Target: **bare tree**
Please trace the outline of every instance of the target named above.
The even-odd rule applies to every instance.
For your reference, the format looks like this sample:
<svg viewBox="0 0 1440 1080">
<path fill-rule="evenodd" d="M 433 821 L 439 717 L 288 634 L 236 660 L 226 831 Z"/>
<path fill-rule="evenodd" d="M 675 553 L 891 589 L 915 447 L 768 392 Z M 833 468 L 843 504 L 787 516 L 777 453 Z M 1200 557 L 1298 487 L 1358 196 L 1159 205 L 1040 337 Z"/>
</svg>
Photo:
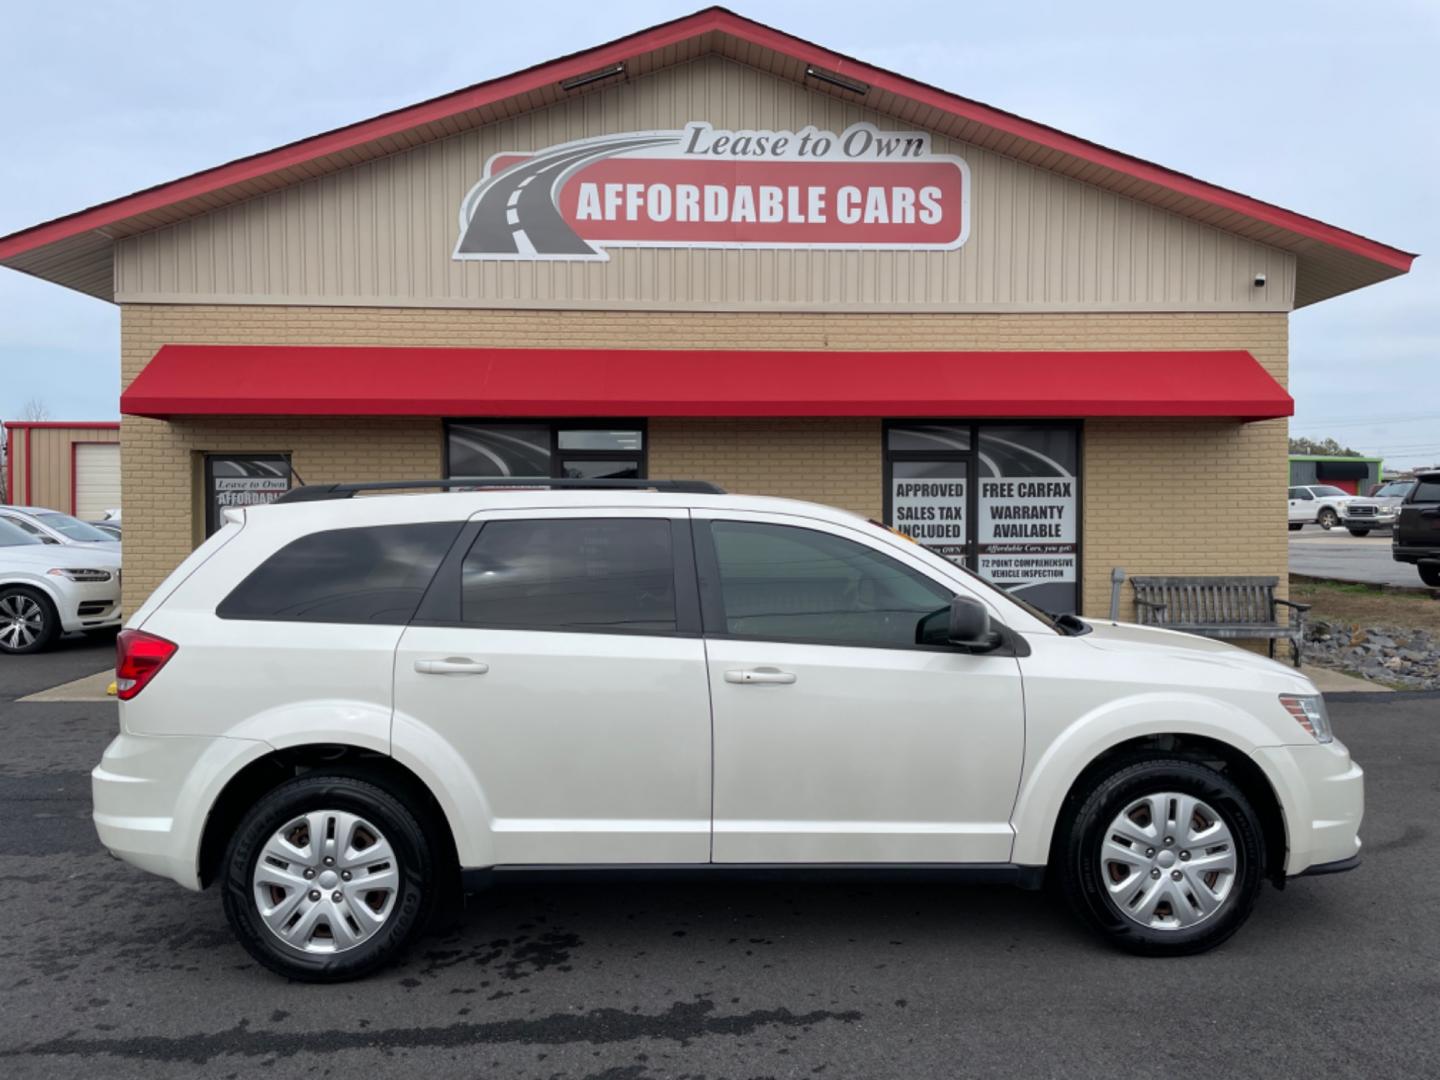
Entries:
<svg viewBox="0 0 1440 1080">
<path fill-rule="evenodd" d="M 51 415 L 47 405 L 43 398 L 33 397 L 26 402 L 21 411 L 21 419 L 30 422 L 44 421 L 50 419 Z"/>
</svg>

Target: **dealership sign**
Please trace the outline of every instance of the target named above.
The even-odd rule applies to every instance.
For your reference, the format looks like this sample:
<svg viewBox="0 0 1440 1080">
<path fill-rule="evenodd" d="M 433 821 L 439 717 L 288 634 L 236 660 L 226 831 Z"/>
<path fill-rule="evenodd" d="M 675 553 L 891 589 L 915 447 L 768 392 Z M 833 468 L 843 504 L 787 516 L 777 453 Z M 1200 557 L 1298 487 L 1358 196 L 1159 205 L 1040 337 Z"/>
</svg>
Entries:
<svg viewBox="0 0 1440 1080">
<path fill-rule="evenodd" d="M 970 171 L 961 157 L 931 153 L 928 133 L 883 131 L 868 123 L 855 124 L 838 133 L 807 127 L 798 132 L 763 130 L 725 131 L 694 121 L 681 130 L 622 133 L 560 144 L 539 151 L 499 153 L 487 162 L 483 176 L 461 203 L 456 260 L 606 260 L 606 249 L 620 247 L 920 250 L 952 250 L 964 244 L 969 230 Z"/>
</svg>

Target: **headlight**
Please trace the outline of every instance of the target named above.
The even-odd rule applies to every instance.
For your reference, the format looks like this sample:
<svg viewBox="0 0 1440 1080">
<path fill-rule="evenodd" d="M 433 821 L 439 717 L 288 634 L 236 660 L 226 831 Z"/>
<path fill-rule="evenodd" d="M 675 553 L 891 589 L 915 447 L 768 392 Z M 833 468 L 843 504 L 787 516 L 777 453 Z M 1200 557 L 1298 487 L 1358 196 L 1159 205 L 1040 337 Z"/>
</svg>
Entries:
<svg viewBox="0 0 1440 1080">
<path fill-rule="evenodd" d="M 63 577 L 72 582 L 81 583 L 93 583 L 111 581 L 112 575 L 110 571 L 101 569 L 69 568 L 52 568 L 46 572 L 51 576 Z"/>
<path fill-rule="evenodd" d="M 1297 722 L 1320 743 L 1330 743 L 1333 737 L 1324 700 L 1322 695 L 1298 695 L 1282 694 L 1279 701 Z"/>
</svg>

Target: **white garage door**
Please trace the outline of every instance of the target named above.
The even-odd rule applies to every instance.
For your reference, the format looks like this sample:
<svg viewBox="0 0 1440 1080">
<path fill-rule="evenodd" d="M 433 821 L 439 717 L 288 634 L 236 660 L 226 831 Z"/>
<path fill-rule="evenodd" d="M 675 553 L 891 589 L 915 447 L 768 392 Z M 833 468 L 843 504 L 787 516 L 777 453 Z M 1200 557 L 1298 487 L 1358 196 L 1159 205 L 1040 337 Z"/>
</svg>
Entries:
<svg viewBox="0 0 1440 1080">
<path fill-rule="evenodd" d="M 75 502 L 74 515 L 84 520 L 100 520 L 108 509 L 121 507 L 120 448 L 118 444 L 93 443 L 78 443 L 75 447 Z"/>
</svg>

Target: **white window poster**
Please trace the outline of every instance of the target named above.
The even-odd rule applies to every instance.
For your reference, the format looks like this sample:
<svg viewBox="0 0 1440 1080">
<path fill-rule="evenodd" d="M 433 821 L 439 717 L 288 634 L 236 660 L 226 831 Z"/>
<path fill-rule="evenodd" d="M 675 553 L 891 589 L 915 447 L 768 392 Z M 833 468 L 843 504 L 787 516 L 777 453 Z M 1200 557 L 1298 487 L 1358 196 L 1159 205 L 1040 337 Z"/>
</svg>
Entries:
<svg viewBox="0 0 1440 1080">
<path fill-rule="evenodd" d="M 894 463 L 891 487 L 891 525 L 943 557 L 964 565 L 968 535 L 966 516 L 967 466 L 962 462 L 928 462 L 898 461 Z"/>
<path fill-rule="evenodd" d="M 980 426 L 978 445 L 979 498 L 977 531 L 978 553 L 977 571 L 988 580 L 1017 593 L 1048 611 L 1075 611 L 1078 570 L 1078 482 L 1075 474 L 1078 455 L 1078 433 L 1068 426 Z"/>
<path fill-rule="evenodd" d="M 289 489 L 292 475 L 289 456 L 282 454 L 208 454 L 205 461 L 207 533 L 214 533 L 223 523 L 223 512 L 228 509 L 263 505 L 274 502 Z"/>
</svg>

